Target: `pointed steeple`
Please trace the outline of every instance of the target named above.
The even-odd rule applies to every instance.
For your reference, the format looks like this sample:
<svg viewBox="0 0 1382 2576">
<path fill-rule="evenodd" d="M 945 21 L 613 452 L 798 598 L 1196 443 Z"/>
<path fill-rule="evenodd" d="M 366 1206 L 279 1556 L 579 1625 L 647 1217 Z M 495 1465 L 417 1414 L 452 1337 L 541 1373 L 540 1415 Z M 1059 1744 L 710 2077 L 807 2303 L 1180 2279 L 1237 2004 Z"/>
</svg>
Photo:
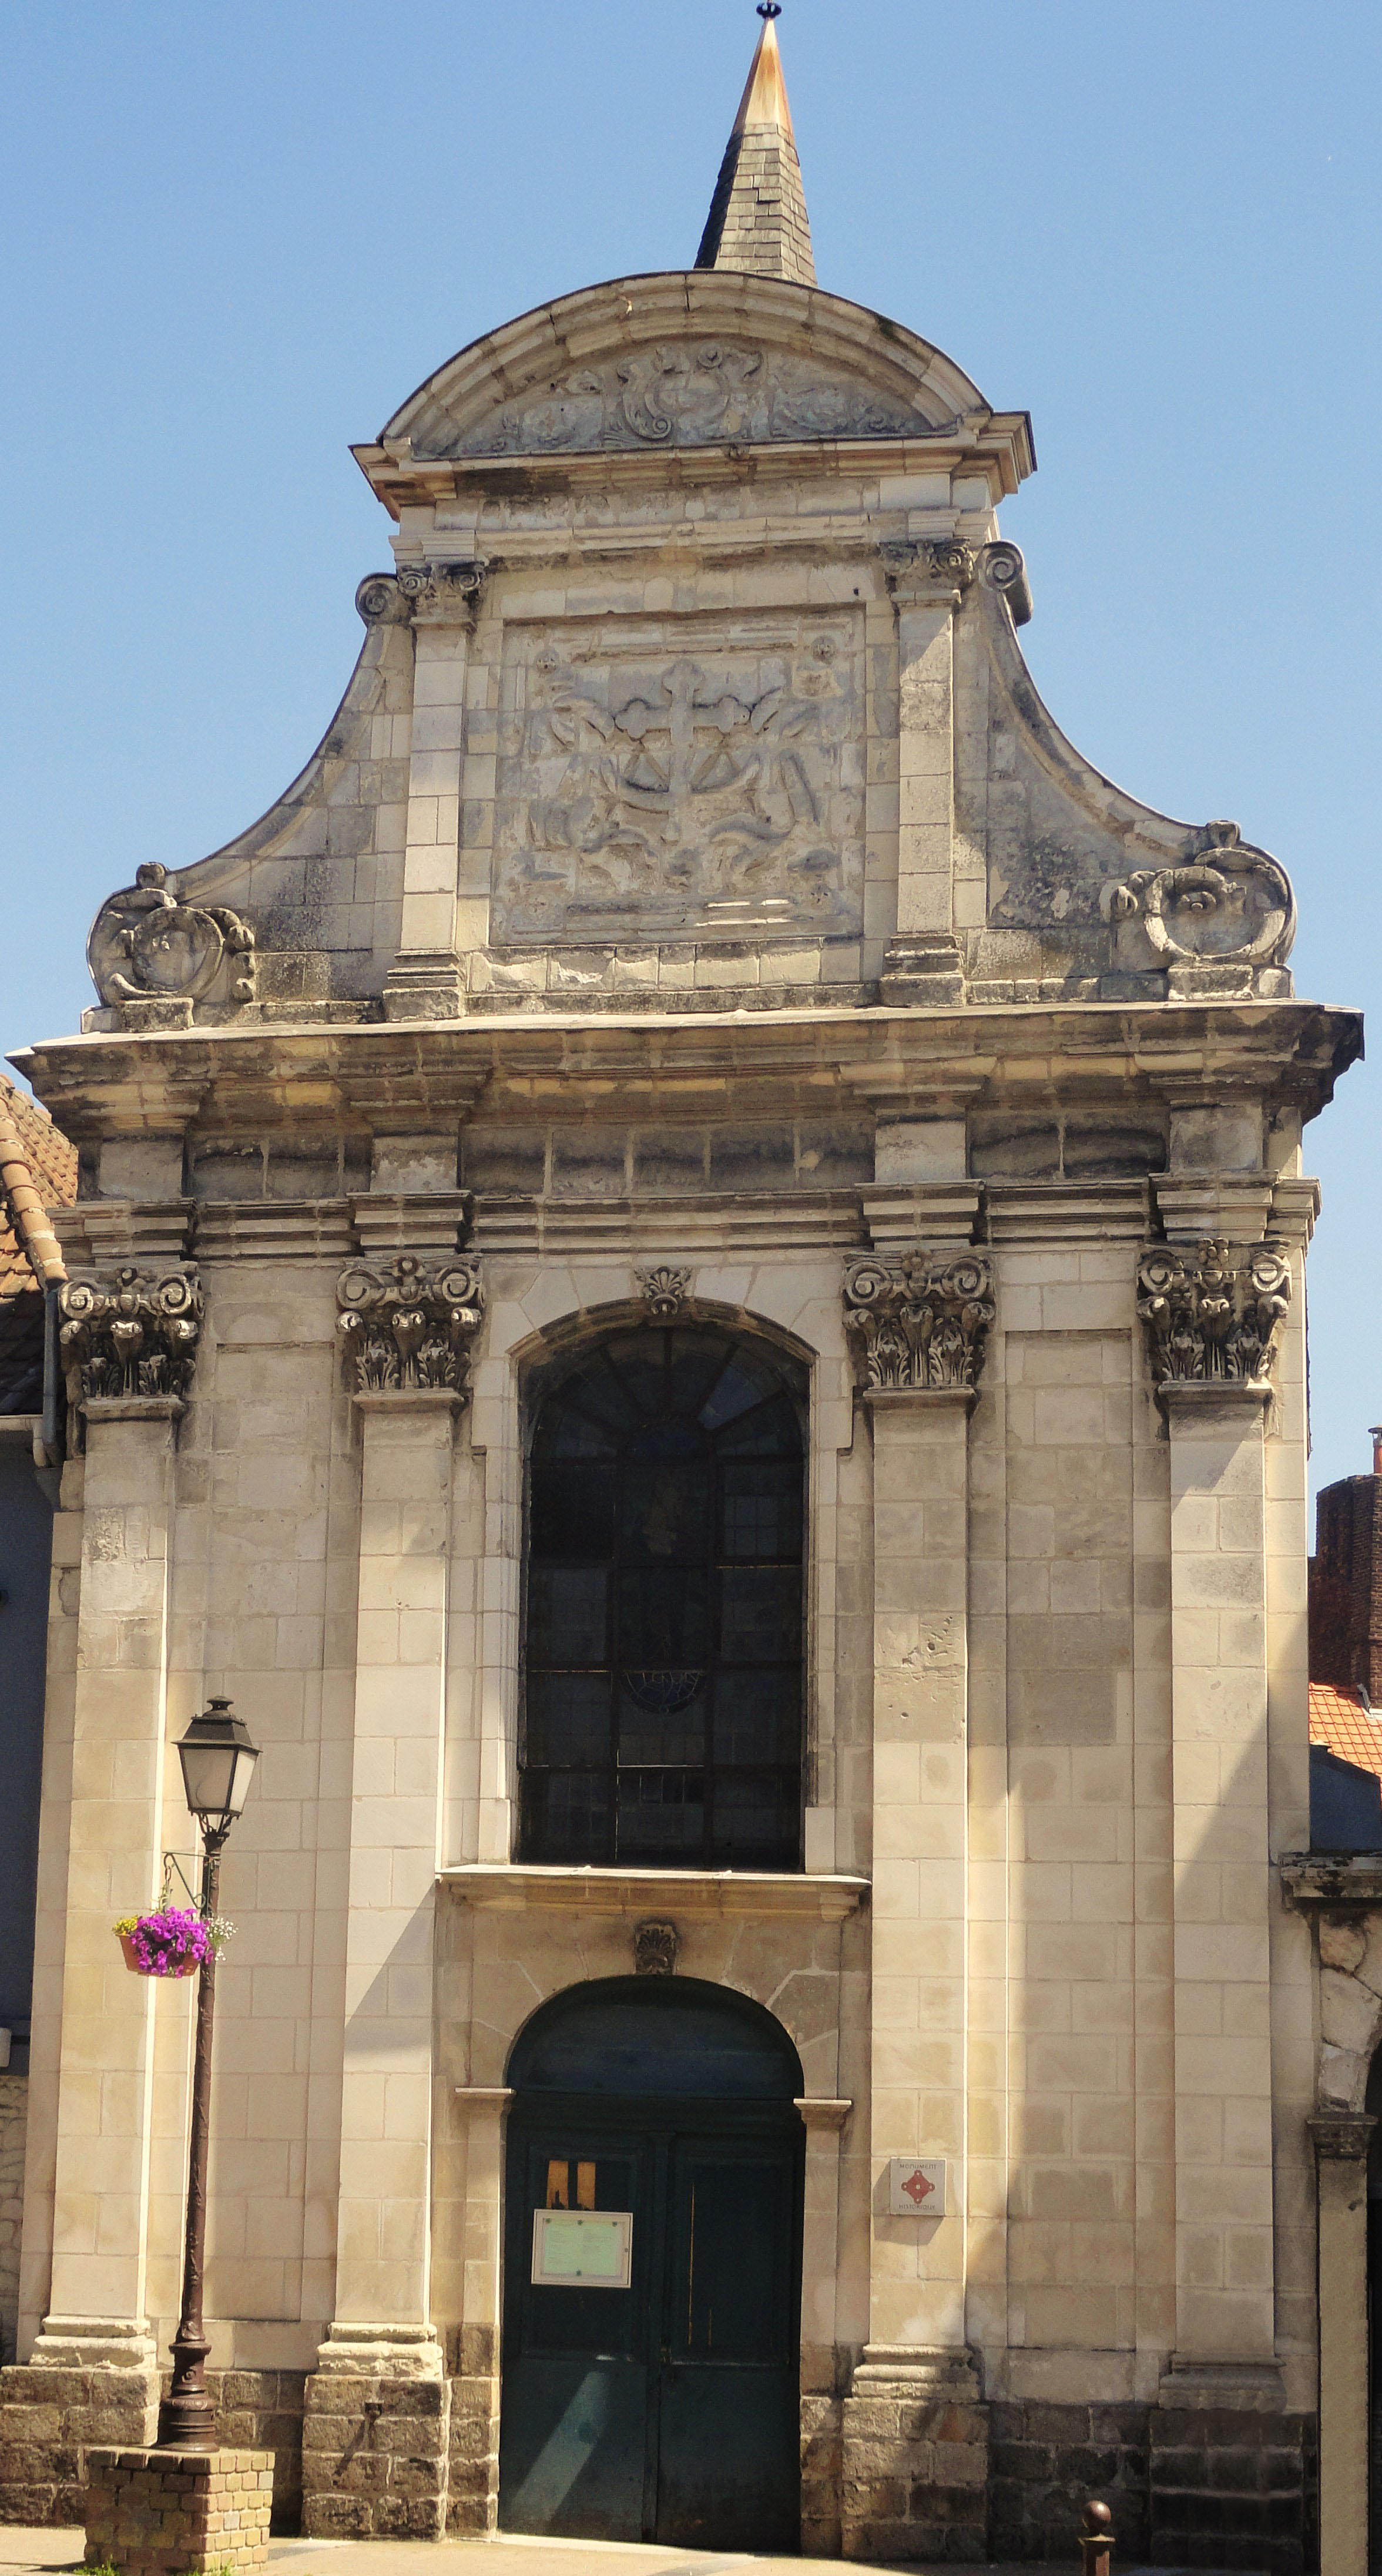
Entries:
<svg viewBox="0 0 1382 2576">
<path fill-rule="evenodd" d="M 695 268 L 740 271 L 813 286 L 816 281 L 808 215 L 774 22 L 781 12 L 778 0 L 759 0 L 758 13 L 765 24 L 725 154 Z"/>
</svg>

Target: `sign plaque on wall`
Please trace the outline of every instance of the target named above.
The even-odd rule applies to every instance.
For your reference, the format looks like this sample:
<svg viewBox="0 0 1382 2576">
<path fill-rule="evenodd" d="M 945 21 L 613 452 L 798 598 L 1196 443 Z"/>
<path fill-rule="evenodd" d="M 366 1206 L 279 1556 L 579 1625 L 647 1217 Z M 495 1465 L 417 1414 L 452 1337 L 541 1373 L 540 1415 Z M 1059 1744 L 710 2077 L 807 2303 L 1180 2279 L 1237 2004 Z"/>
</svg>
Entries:
<svg viewBox="0 0 1382 2576">
<path fill-rule="evenodd" d="M 532 2282 L 540 2286 L 567 2286 L 585 2289 L 627 2289 L 631 2282 L 632 2214 L 548 2208 L 534 2211 Z"/>
<path fill-rule="evenodd" d="M 916 2159 L 892 2158 L 889 2167 L 889 2210 L 892 2215 L 937 2218 L 946 2215 L 947 2162 L 943 2159 Z"/>
</svg>

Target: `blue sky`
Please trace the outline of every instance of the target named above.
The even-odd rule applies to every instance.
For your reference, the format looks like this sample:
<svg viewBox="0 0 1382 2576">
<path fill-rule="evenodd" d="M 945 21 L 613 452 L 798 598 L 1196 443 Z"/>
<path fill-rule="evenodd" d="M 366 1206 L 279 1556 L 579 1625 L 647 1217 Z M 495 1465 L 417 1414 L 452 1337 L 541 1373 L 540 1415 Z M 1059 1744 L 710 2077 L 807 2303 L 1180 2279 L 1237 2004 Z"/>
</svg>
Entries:
<svg viewBox="0 0 1382 2576">
<path fill-rule="evenodd" d="M 147 856 L 181 867 L 240 830 L 297 771 L 324 729 L 358 649 L 354 583 L 388 558 L 385 521 L 347 453 L 451 350 L 546 296 L 613 274 L 688 264 L 759 25 L 748 1 L 535 0 L 502 9 L 461 0 L 233 0 L 184 5 L 0 4 L 0 185 L 9 462 L 4 500 L 5 891 L 0 1031 L 6 1049 L 72 1028 L 85 1001 L 84 936 L 97 903 Z M 1377 980 L 1379 251 L 1379 12 L 1349 0 L 999 0 L 963 13 L 906 0 L 788 0 L 780 28 L 822 283 L 901 319 L 954 354 L 996 404 L 1031 408 L 1041 470 L 1003 517 L 1027 555 L 1037 614 L 1023 639 L 1040 691 L 1083 752 L 1133 792 L 1189 821 L 1230 814 L 1293 871 L 1303 920 L 1294 962 L 1301 993 L 1367 1007 Z M 1365 1468 L 1367 1423 L 1382 1415 L 1374 1076 L 1362 1067 L 1307 1139 L 1326 1205 L 1310 1268 L 1316 1476 Z"/>
</svg>

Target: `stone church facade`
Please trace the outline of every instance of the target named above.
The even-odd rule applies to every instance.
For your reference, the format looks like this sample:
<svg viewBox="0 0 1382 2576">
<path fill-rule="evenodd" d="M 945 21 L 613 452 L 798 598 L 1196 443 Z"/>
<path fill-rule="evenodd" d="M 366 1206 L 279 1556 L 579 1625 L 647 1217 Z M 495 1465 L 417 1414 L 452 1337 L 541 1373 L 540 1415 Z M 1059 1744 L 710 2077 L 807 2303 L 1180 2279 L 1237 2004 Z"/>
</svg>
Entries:
<svg viewBox="0 0 1382 2576">
<path fill-rule="evenodd" d="M 54 1552 L 18 2367 L 0 2374 L 3 2510 L 69 2519 L 87 2442 L 147 2438 L 180 2283 L 191 1991 L 129 1976 L 110 1923 L 156 1899 L 164 1850 L 191 1851 L 171 1741 L 211 1691 L 231 1695 L 263 1753 L 222 1881 L 237 1933 L 219 1973 L 208 2299 L 226 2439 L 275 2448 L 282 2516 L 317 2534 L 567 2530 L 717 2541 L 714 2414 L 736 2356 L 770 2417 L 790 2376 L 791 2522 L 811 2552 L 901 2558 L 1045 2555 L 1099 2487 L 1126 2548 L 1182 2563 L 1308 2567 L 1319 2495 L 1318 2167 L 1347 2331 L 1363 2293 L 1354 2217 L 1371 2021 L 1333 2093 L 1314 1922 L 1329 1895 L 1309 1854 L 1304 1260 L 1318 1204 L 1301 1137 L 1362 1045 L 1358 1019 L 1293 996 L 1290 881 L 1233 823 L 1179 824 L 1115 789 L 1059 733 L 1024 666 L 1025 568 L 995 515 L 1034 467 L 1031 432 L 921 338 L 819 288 L 770 18 L 694 270 L 598 285 L 511 322 L 443 366 L 356 456 L 393 523 L 393 565 L 360 583 L 361 658 L 323 743 L 277 806 L 215 856 L 112 894 L 90 934 L 98 1003 L 80 1033 L 16 1059 L 82 1158 L 79 1202 L 61 1217 L 67 1450 Z M 676 2218 L 694 2165 L 723 2285 L 780 2238 L 782 2264 L 724 2359 Z M 1361 2433 L 1347 2369 L 1323 2430 L 1331 2576 L 1366 2566 Z M 604 2216 L 629 2286 L 576 2288 L 540 2252 Z M 1366 1950 L 1332 1928 L 1336 1982 Z"/>
</svg>

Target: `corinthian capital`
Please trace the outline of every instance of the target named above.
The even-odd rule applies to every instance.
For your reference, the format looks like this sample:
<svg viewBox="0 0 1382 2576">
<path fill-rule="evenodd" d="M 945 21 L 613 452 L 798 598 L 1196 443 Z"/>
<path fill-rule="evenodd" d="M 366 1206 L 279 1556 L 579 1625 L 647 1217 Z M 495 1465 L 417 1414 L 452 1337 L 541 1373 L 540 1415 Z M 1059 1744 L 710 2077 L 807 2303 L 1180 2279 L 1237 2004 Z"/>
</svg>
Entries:
<svg viewBox="0 0 1382 2576">
<path fill-rule="evenodd" d="M 407 1253 L 377 1267 L 354 1263 L 342 1272 L 337 1284 L 338 1324 L 354 1392 L 358 1394 L 449 1392 L 464 1401 L 469 1385 L 469 1347 L 483 1319 L 484 1295 L 477 1259 L 465 1256 L 431 1264 Z"/>
<path fill-rule="evenodd" d="M 988 1330 L 994 1319 L 991 1267 L 984 1256 L 969 1252 L 952 1256 L 918 1248 L 891 1264 L 867 1255 L 849 1263 L 844 1282 L 845 1326 L 861 1357 L 865 1392 L 976 1391 Z"/>
<path fill-rule="evenodd" d="M 59 1343 L 69 1408 L 69 1448 L 78 1446 L 88 1407 L 94 1403 L 153 1403 L 180 1411 L 190 1391 L 204 1309 L 203 1291 L 197 1272 L 185 1266 L 148 1274 L 130 1263 L 113 1271 L 78 1273 L 59 1289 Z"/>
<path fill-rule="evenodd" d="M 1146 1329 L 1150 1362 L 1159 1391 L 1190 1386 L 1262 1393 L 1269 1387 L 1279 1325 L 1289 1310 L 1292 1283 L 1288 1263 L 1277 1246 L 1267 1243 L 1234 1250 L 1219 1237 L 1202 1242 L 1194 1252 L 1158 1244 L 1143 1250 L 1138 1263 L 1138 1314 Z"/>
</svg>

